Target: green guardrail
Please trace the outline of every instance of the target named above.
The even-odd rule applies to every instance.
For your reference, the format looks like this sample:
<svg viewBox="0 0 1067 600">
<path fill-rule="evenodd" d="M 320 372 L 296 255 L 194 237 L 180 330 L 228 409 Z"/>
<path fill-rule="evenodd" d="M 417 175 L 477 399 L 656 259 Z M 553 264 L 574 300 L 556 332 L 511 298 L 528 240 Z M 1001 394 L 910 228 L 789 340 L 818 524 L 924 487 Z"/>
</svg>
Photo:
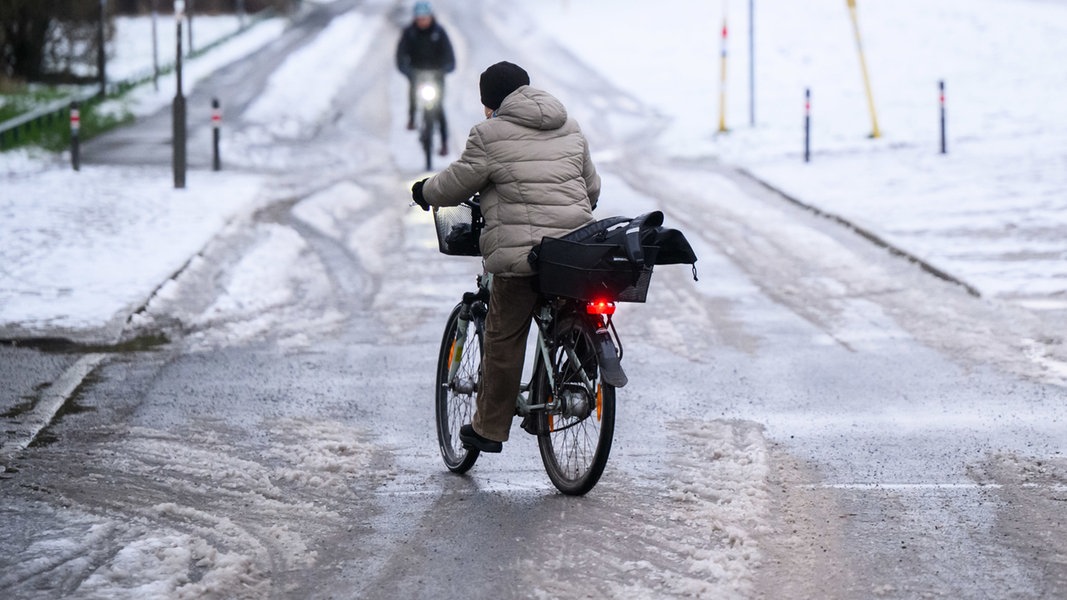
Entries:
<svg viewBox="0 0 1067 600">
<path fill-rule="evenodd" d="M 106 96 L 99 95 L 99 85 L 87 86 L 62 98 L 51 101 L 0 123 L 0 151 L 27 145 L 37 145 L 55 151 L 65 148 L 70 143 L 70 118 L 72 103 L 79 103 L 81 127 L 80 136 L 83 141 L 131 119 L 112 115 L 99 115 L 93 110 L 102 100 L 120 97 L 132 89 L 150 82 L 156 78 L 174 71 L 175 63 L 168 63 L 157 70 L 149 68 L 134 76 L 118 81 L 108 81 L 105 86 Z M 189 54 L 187 58 L 196 58 L 231 40 L 261 22 L 275 15 L 274 9 L 265 9 L 251 16 L 247 23 L 233 32 L 219 38 Z"/>
</svg>

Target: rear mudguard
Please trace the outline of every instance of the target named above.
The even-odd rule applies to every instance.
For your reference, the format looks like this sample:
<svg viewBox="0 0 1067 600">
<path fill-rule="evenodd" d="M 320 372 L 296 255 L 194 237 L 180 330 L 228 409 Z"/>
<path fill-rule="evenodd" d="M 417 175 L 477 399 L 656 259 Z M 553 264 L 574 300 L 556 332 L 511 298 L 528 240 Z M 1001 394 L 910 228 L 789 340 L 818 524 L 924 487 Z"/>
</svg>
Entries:
<svg viewBox="0 0 1067 600">
<path fill-rule="evenodd" d="M 621 365 L 620 358 L 610 332 L 606 327 L 602 327 L 594 334 L 595 345 L 602 381 L 616 388 L 622 388 L 628 383 L 628 379 Z"/>
</svg>

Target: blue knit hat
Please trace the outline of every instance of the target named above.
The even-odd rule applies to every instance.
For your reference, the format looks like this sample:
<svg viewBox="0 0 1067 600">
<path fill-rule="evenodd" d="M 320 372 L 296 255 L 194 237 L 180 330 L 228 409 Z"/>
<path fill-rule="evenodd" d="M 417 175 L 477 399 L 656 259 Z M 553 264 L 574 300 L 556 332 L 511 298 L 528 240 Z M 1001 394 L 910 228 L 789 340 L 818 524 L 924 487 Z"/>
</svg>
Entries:
<svg viewBox="0 0 1067 600">
<path fill-rule="evenodd" d="M 430 2 L 424 1 L 420 1 L 415 3 L 414 10 L 414 17 L 425 16 L 429 16 L 433 14 Z"/>
</svg>

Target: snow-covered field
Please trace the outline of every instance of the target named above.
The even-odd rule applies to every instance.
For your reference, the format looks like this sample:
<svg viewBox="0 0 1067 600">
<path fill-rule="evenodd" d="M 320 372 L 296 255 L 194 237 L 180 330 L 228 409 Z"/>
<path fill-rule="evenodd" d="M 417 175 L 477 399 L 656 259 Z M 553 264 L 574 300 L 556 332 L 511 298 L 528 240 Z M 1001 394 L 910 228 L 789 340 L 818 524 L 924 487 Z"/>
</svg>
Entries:
<svg viewBox="0 0 1067 600">
<path fill-rule="evenodd" d="M 1059 1 L 964 0 L 857 2 L 857 14 L 880 136 L 869 140 L 873 127 L 849 11 L 843 0 L 754 1 L 755 127 L 750 125 L 749 0 L 706 1 L 664 0 L 651 9 L 644 3 L 499 1 L 501 12 L 518 6 L 537 21 L 538 33 L 562 42 L 617 84 L 672 118 L 660 146 L 678 156 L 714 156 L 741 166 L 803 202 L 843 216 L 977 287 L 984 295 L 1016 299 L 1035 308 L 1067 309 L 1067 82 L 1067 35 L 1067 3 Z M 726 134 L 719 134 L 721 28 L 725 18 L 728 34 Z M 812 90 L 811 163 L 803 163 L 804 89 Z M 946 85 L 948 154 L 940 155 L 939 80 Z"/>
</svg>

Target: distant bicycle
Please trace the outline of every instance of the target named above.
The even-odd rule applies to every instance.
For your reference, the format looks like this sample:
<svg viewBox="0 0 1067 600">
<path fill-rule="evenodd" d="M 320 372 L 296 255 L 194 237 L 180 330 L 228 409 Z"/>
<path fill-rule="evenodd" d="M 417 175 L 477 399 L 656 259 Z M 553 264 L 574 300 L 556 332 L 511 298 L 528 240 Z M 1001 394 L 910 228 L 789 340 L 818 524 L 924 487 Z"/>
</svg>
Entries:
<svg viewBox="0 0 1067 600">
<path fill-rule="evenodd" d="M 425 70 L 420 70 L 415 72 L 414 76 L 418 106 L 419 120 L 418 124 L 419 140 L 425 159 L 425 170 L 432 170 L 433 141 L 435 128 L 439 130 L 443 110 L 441 99 L 444 75 L 441 71 Z"/>
<path fill-rule="evenodd" d="M 566 495 L 584 495 L 596 485 L 605 469 L 612 445 L 616 414 L 616 389 L 625 386 L 628 379 L 621 366 L 622 346 L 612 319 L 618 301 L 644 302 L 659 248 L 642 246 L 637 234 L 622 238 L 631 219 L 618 217 L 593 224 L 594 231 L 582 231 L 560 239 L 545 238 L 532 255 L 538 268 L 541 299 L 533 315 L 538 334 L 531 381 L 523 383 L 516 401 L 516 413 L 524 418 L 520 427 L 537 438 L 543 465 L 554 486 Z M 490 274 L 478 275 L 476 291 L 465 293 L 448 317 L 441 342 L 436 377 L 436 425 L 441 454 L 448 469 L 463 474 L 474 466 L 480 451 L 463 446 L 459 436 L 459 427 L 471 421 L 482 376 L 482 342 L 493 278 Z M 482 223 L 477 196 L 458 207 L 433 208 L 441 253 L 453 255 L 480 256 L 477 242 Z M 631 241 L 623 244 L 576 240 L 591 233 Z"/>
</svg>

